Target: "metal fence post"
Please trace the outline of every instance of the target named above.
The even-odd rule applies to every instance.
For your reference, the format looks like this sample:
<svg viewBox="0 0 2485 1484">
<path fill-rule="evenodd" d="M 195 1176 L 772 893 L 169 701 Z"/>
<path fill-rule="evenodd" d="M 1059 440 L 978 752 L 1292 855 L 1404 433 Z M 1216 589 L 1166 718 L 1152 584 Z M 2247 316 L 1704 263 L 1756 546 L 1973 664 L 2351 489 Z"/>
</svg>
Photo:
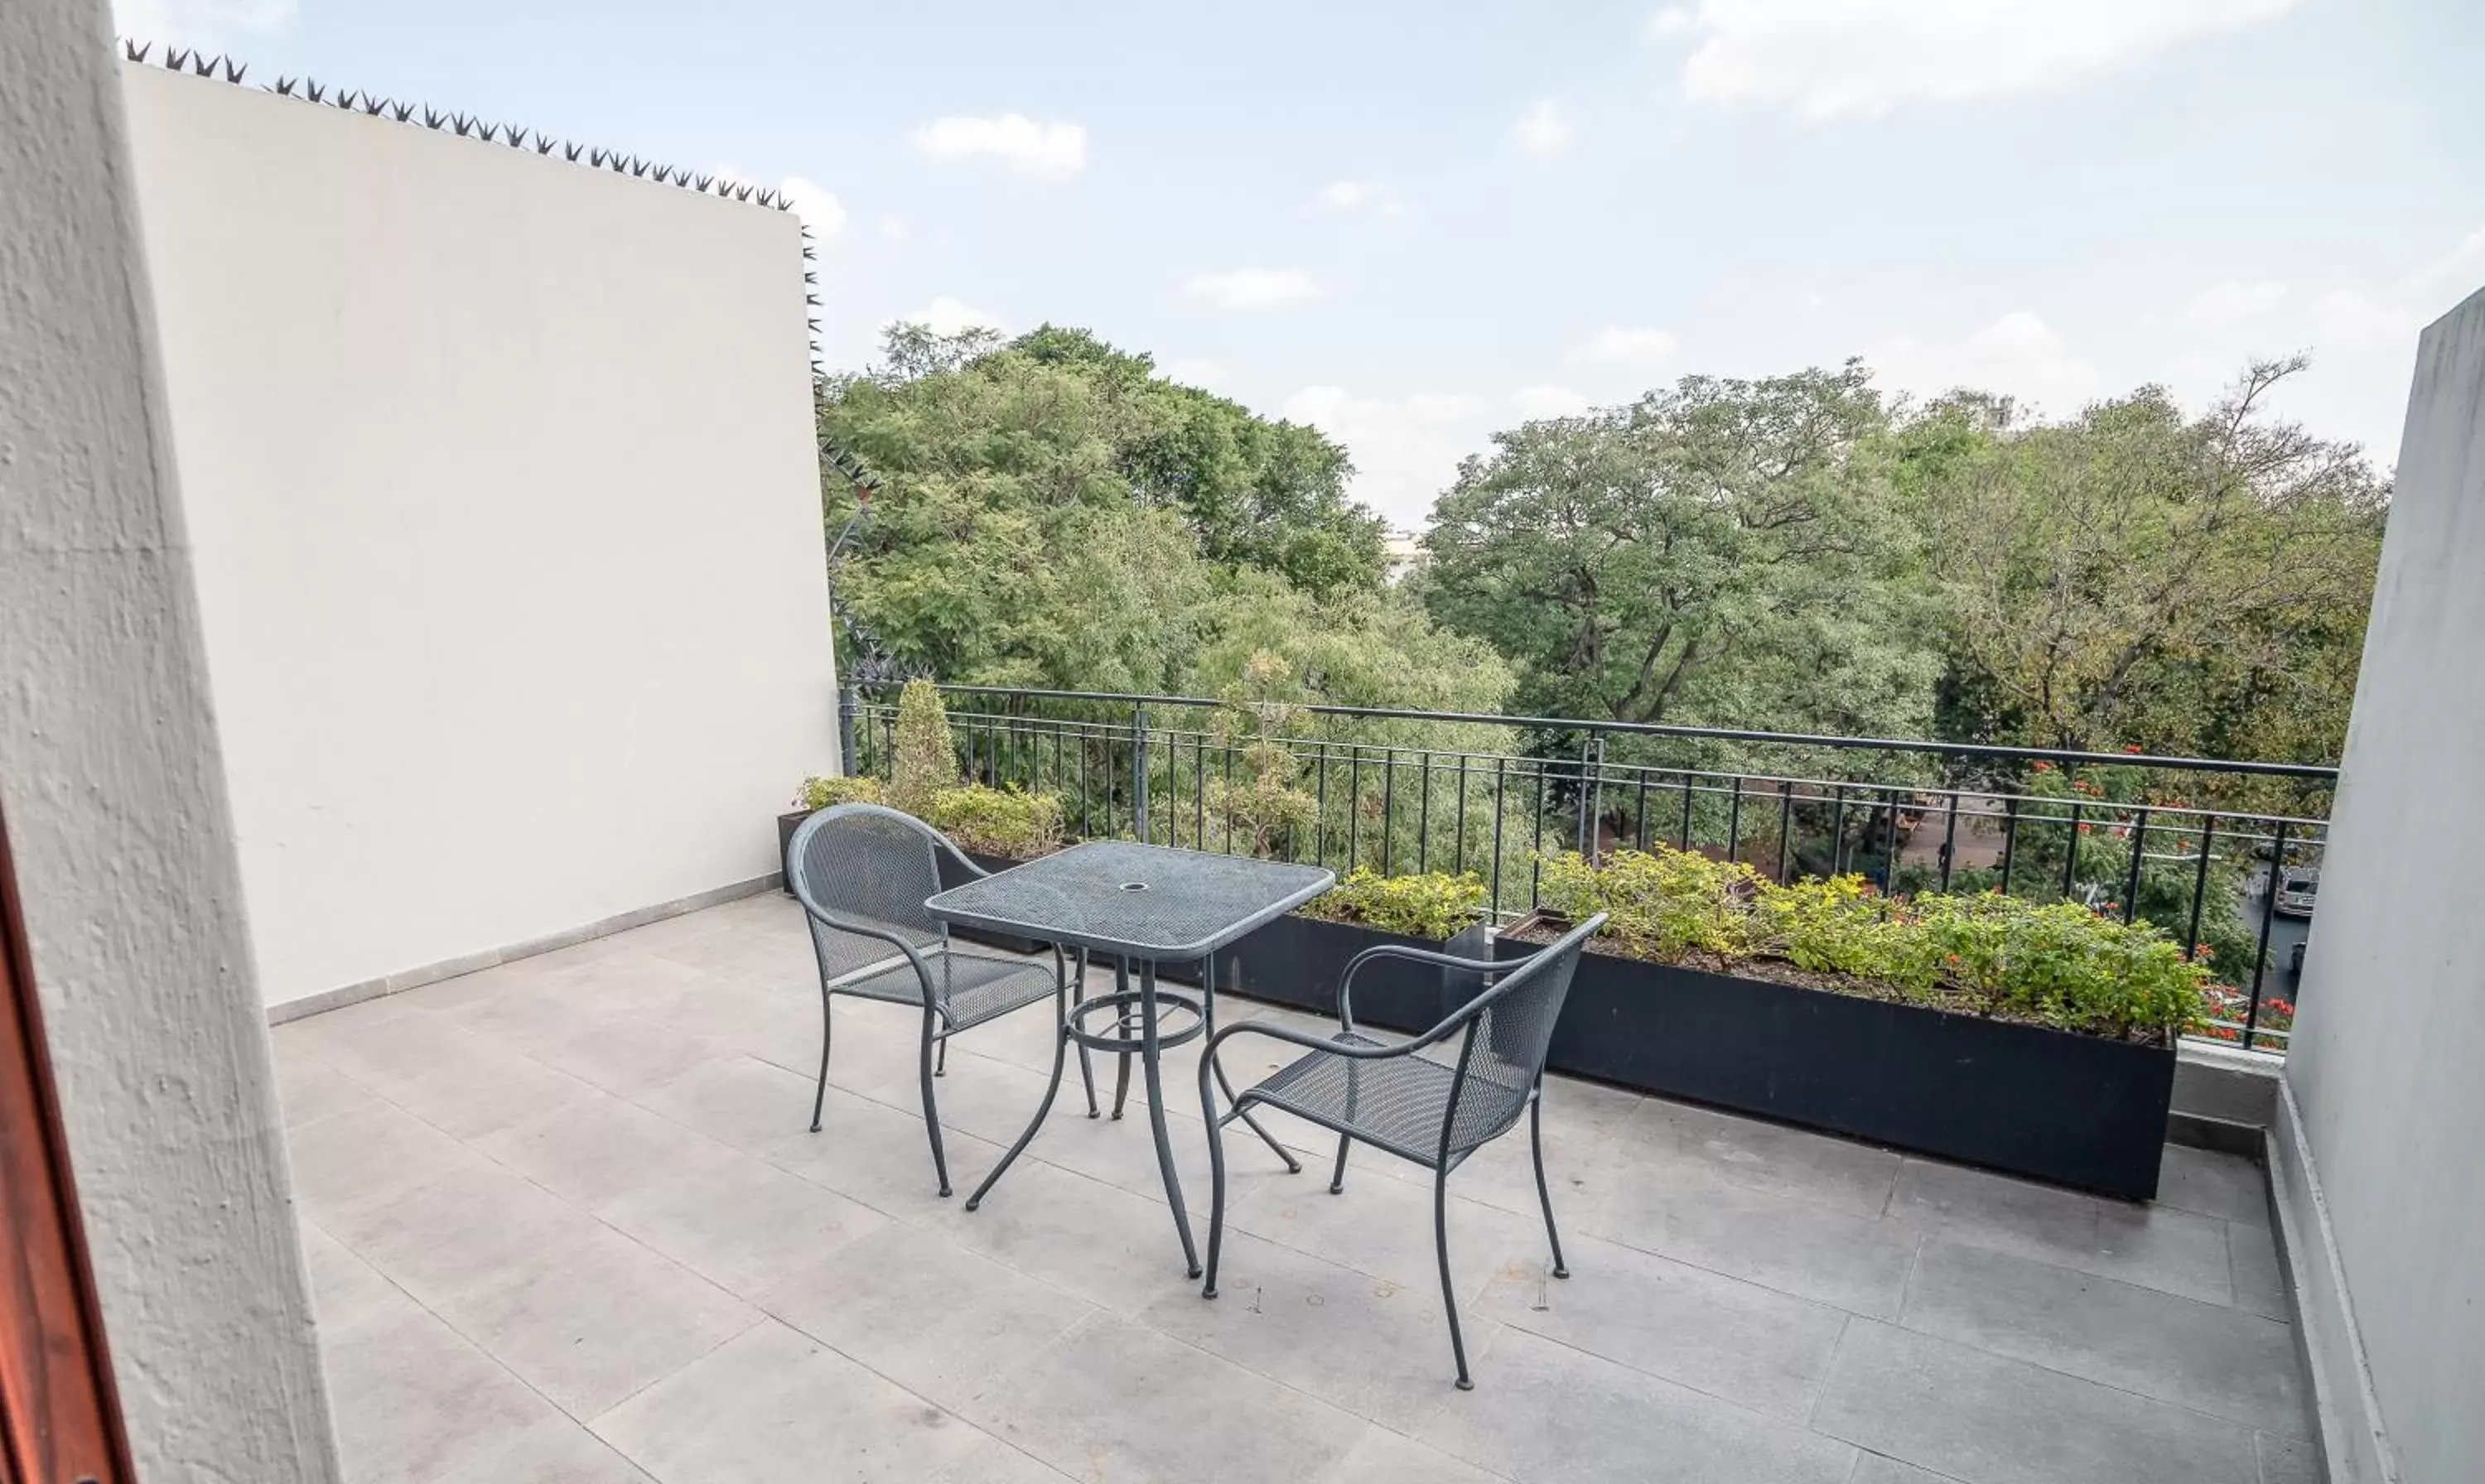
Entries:
<svg viewBox="0 0 2485 1484">
<path fill-rule="evenodd" d="M 1133 716 L 1133 796 L 1134 831 L 1141 842 L 1152 840 L 1149 817 L 1149 793 L 1146 711 L 1143 705 L 1134 705 Z"/>
<path fill-rule="evenodd" d="M 839 769 L 842 776 L 853 777 L 859 772 L 856 728 L 860 706 L 860 688 L 851 683 L 841 688 L 837 716 Z"/>
</svg>

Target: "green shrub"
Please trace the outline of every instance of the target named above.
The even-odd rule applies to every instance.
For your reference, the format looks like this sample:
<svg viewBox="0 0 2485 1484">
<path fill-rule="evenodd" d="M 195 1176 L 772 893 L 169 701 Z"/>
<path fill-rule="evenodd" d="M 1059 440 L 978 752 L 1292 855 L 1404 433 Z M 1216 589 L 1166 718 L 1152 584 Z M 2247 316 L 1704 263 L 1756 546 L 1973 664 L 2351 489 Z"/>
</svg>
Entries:
<svg viewBox="0 0 2485 1484">
<path fill-rule="evenodd" d="M 936 794 L 959 787 L 962 779 L 956 749 L 938 687 L 926 679 L 907 683 L 899 702 L 887 800 L 892 806 L 937 824 L 930 815 Z"/>
<path fill-rule="evenodd" d="M 1610 916 L 1603 932 L 1633 957 L 1667 958 L 1693 952 L 1739 957 L 1751 952 L 1751 896 L 1766 882 L 1751 868 L 1660 846 L 1652 851 L 1622 850 L 1593 866 L 1575 852 L 1565 851 L 1543 857 L 1541 899 L 1576 921 L 1602 910 Z"/>
<path fill-rule="evenodd" d="M 878 780 L 865 776 L 813 776 L 806 779 L 792 800 L 796 808 L 810 812 L 849 802 L 883 803 L 885 792 Z"/>
<path fill-rule="evenodd" d="M 1056 796 L 969 784 L 940 789 L 933 794 L 921 817 L 964 850 L 1024 860 L 1058 850 L 1063 836 L 1063 807 Z"/>
<path fill-rule="evenodd" d="M 1476 874 L 1453 875 L 1445 873 L 1384 877 L 1366 867 L 1354 871 L 1344 882 L 1302 909 L 1303 914 L 1331 921 L 1359 924 L 1379 931 L 1432 940 L 1445 940 L 1473 924 L 1483 909 L 1488 890 Z"/>
<path fill-rule="evenodd" d="M 1570 851 L 1543 858 L 1543 900 L 1574 919 L 1601 909 L 1611 917 L 1603 934 L 1631 956 L 1665 960 L 1694 956 L 1770 959 L 1851 983 L 1858 991 L 2047 1024 L 2112 1039 L 2171 1038 L 2200 1015 L 2209 969 L 2185 959 L 2180 945 L 2146 921 L 2130 924 L 2074 902 L 2035 903 L 1996 893 L 1883 897 L 1855 875 L 1778 885 L 1747 868 L 1659 846 L 1649 852 L 1624 850 L 1594 866 Z"/>
<path fill-rule="evenodd" d="M 1847 874 L 1827 878 L 1806 878 L 1786 886 L 1762 880 L 1752 898 L 1754 949 L 1810 971 L 1845 975 L 1913 989 L 1928 988 L 1934 979 L 1933 958 L 1900 904 L 1874 891 L 1860 875 Z"/>
</svg>

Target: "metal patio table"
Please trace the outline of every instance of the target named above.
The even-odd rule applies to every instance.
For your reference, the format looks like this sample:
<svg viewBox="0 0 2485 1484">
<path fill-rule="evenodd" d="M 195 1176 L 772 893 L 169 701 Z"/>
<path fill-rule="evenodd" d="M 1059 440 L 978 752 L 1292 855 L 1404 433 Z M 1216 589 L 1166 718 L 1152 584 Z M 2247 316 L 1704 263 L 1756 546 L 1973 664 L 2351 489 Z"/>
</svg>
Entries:
<svg viewBox="0 0 2485 1484">
<path fill-rule="evenodd" d="M 1072 1007 L 1061 1024 L 1052 1077 L 1033 1119 L 966 1203 L 972 1211 L 1041 1128 L 1060 1089 L 1067 1046 L 1074 1044 L 1122 1057 L 1114 1116 L 1119 1119 L 1128 1093 L 1130 1055 L 1140 1057 L 1157 1157 L 1190 1277 L 1202 1274 L 1172 1155 L 1161 1096 L 1161 1053 L 1215 1032 L 1215 956 L 1240 938 L 1332 887 L 1336 877 L 1327 869 L 1127 842 L 1083 843 L 928 898 L 926 909 L 951 925 L 1014 934 L 1110 957 L 1116 961 L 1116 992 Z M 1158 964 L 1192 962 L 1202 966 L 1202 990 L 1197 998 L 1158 987 Z M 1242 1118 L 1294 1171 L 1299 1162 L 1246 1112 Z M 1171 1031 L 1160 1023 L 1168 1010 L 1178 1017 Z M 1218 1078 L 1229 1102 L 1235 1094 L 1219 1069 Z M 1111 1017 L 1105 1028 L 1090 1028 L 1100 1015 Z"/>
</svg>

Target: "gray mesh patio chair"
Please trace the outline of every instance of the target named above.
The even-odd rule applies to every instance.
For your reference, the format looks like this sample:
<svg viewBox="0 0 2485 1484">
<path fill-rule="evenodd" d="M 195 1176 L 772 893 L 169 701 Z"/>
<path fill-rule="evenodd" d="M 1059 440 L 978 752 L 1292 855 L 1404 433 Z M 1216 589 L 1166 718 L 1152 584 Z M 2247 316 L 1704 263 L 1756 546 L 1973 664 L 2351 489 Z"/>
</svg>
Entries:
<svg viewBox="0 0 2485 1484">
<path fill-rule="evenodd" d="M 1057 945 L 1050 962 L 964 952 L 951 944 L 945 926 L 925 911 L 925 900 L 942 889 L 939 854 L 944 851 L 969 874 L 986 875 L 939 833 L 912 816 L 877 805 L 851 802 L 820 811 L 798 826 L 786 852 L 792 890 L 806 910 L 820 972 L 823 1012 L 820 1065 L 810 1129 L 820 1131 L 832 1042 L 831 1001 L 838 994 L 921 1007 L 920 1094 L 941 1196 L 951 1195 L 934 1088 L 948 1038 L 1051 997 L 1060 1014 L 1082 997 L 1083 953 L 1074 974 Z M 1083 1047 L 1080 1056 L 1091 1118 L 1098 1115 L 1091 1064 Z M 1054 1081 L 1058 1082 L 1066 1043 L 1056 1037 Z"/>
<path fill-rule="evenodd" d="M 1542 1079 L 1550 1037 L 1585 943 L 1606 921 L 1599 913 L 1527 958 L 1505 961 L 1470 959 L 1393 944 L 1358 953 L 1342 973 L 1339 994 L 1341 1032 L 1326 1040 L 1291 1028 L 1248 1020 L 1219 1031 L 1201 1059 L 1200 1083 L 1204 1116 L 1210 1124 L 1213 1198 L 1204 1298 L 1215 1299 L 1225 1207 L 1223 1126 L 1257 1102 L 1292 1113 L 1341 1136 L 1330 1192 L 1340 1194 L 1349 1149 L 1359 1141 L 1434 1171 L 1436 1251 L 1460 1390 L 1471 1390 L 1448 1256 L 1446 1188 L 1448 1174 L 1475 1149 L 1514 1128 L 1522 1111 L 1529 1115 L 1536 1177 L 1556 1278 L 1567 1278 L 1544 1171 L 1541 1126 Z M 1386 956 L 1440 966 L 1447 984 L 1481 981 L 1491 985 L 1422 1036 L 1391 1043 L 1357 1032 L 1350 1004 L 1352 981 L 1361 965 Z M 1308 1053 L 1241 1093 L 1222 1116 L 1216 1111 L 1212 1077 L 1222 1043 L 1242 1034 L 1263 1036 L 1308 1048 Z"/>
</svg>

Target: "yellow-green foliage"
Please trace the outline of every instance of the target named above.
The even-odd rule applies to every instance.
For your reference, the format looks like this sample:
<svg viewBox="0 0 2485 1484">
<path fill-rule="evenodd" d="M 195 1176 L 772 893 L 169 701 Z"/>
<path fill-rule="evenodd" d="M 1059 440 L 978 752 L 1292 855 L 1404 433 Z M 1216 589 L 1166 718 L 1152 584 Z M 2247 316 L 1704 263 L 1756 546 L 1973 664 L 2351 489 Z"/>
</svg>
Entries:
<svg viewBox="0 0 2485 1484">
<path fill-rule="evenodd" d="M 2034 903 L 1995 893 L 1889 899 L 1853 875 L 1779 885 L 1743 867 L 1659 846 L 1647 852 L 1624 850 L 1594 866 L 1570 851 L 1543 858 L 1543 901 L 1574 918 L 1604 910 L 1610 917 L 1604 934 L 1632 956 L 1662 959 L 1693 954 L 1782 959 L 1805 970 L 1866 982 L 1915 999 L 1952 1006 L 1968 999 L 1988 1013 L 2008 1013 L 2095 1035 L 2125 1039 L 2135 1031 L 2171 1035 L 2198 1017 L 2209 975 L 2160 930 L 2144 922 L 2129 924 L 2073 902 Z"/>
<path fill-rule="evenodd" d="M 1601 910 L 1609 915 L 1603 933 L 1634 956 L 1662 958 L 1692 952 L 1735 956 L 1750 952 L 1750 898 L 1766 881 L 1746 865 L 1715 861 L 1698 853 L 1660 847 L 1652 851 L 1623 850 L 1593 867 L 1575 852 L 1566 851 L 1543 858 L 1541 899 L 1577 921 Z"/>
<path fill-rule="evenodd" d="M 1339 885 L 1303 909 L 1307 915 L 1366 926 L 1379 931 L 1434 940 L 1448 939 L 1476 921 L 1488 895 L 1487 883 L 1475 874 L 1454 875 L 1443 873 L 1388 877 L 1361 867 Z"/>
<path fill-rule="evenodd" d="M 794 806 L 805 811 L 815 811 L 847 802 L 880 803 L 884 801 L 884 791 L 878 780 L 865 776 L 813 776 L 806 779 L 793 799 Z"/>
<path fill-rule="evenodd" d="M 905 685 L 898 706 L 888 802 L 900 810 L 928 820 L 935 794 L 959 786 L 962 773 L 938 686 L 927 680 L 915 680 Z"/>
<path fill-rule="evenodd" d="M 967 784 L 935 791 L 922 817 L 961 848 L 980 853 L 1024 859 L 1049 853 L 1060 847 L 1064 828 L 1062 804 L 1056 796 L 1007 789 L 994 789 L 978 784 Z"/>
</svg>

